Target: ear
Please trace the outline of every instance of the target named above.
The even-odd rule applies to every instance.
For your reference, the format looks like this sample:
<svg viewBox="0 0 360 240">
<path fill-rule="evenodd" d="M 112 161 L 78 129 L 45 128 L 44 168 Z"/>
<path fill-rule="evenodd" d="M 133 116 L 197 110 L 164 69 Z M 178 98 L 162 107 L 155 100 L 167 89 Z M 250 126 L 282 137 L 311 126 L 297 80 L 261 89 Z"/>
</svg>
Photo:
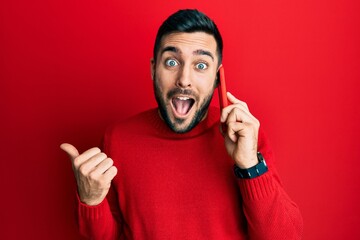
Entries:
<svg viewBox="0 0 360 240">
<path fill-rule="evenodd" d="M 154 58 L 151 58 L 150 61 L 150 65 L 151 77 L 153 81 L 155 78 L 155 66 L 156 68 L 155 64 L 156 66 Z"/>
<path fill-rule="evenodd" d="M 216 74 L 216 79 L 219 80 L 219 76 L 220 72 L 219 71 L 223 66 L 224 65 L 220 64 L 217 69 Z"/>
<path fill-rule="evenodd" d="M 215 83 L 216 81 L 216 86 L 217 88 L 220 83 L 220 75 L 219 77 L 220 71 L 219 73 L 220 67 L 221 69 L 223 65 L 221 63 L 217 69 Z"/>
</svg>

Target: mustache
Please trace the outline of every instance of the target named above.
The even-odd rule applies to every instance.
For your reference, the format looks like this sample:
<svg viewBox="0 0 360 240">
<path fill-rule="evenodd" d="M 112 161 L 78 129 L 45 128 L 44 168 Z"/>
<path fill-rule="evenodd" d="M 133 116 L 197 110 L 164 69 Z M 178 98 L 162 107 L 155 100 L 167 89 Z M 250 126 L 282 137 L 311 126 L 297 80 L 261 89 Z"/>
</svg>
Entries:
<svg viewBox="0 0 360 240">
<path fill-rule="evenodd" d="M 170 98 L 171 98 L 175 95 L 184 95 L 193 96 L 195 99 L 196 97 L 192 90 L 188 89 L 174 88 L 175 89 L 171 89 L 167 94 L 167 97 Z"/>
</svg>

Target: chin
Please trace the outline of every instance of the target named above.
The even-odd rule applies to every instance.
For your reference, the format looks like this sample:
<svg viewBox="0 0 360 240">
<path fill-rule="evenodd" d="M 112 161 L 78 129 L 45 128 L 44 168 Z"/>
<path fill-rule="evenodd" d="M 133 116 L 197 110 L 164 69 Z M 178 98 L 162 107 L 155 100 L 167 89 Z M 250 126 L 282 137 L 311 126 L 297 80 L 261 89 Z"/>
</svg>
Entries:
<svg viewBox="0 0 360 240">
<path fill-rule="evenodd" d="M 185 91 L 174 91 L 170 95 L 168 92 L 167 96 L 162 96 L 162 91 L 159 89 L 154 80 L 154 91 L 156 100 L 158 104 L 158 108 L 161 116 L 170 129 L 176 133 L 186 133 L 192 130 L 200 122 L 205 118 L 213 95 L 213 91 L 209 93 L 209 95 L 202 100 L 202 99 Z"/>
<path fill-rule="evenodd" d="M 197 126 L 199 122 L 203 120 L 207 113 L 208 108 L 206 107 L 207 108 L 193 109 L 192 108 L 192 112 L 188 114 L 186 118 L 179 118 L 175 116 L 174 115 L 172 110 L 165 111 L 165 113 L 166 117 L 163 117 L 166 123 L 174 132 L 179 133 L 186 133 L 190 131 Z M 169 115 L 170 112 L 171 118 Z"/>
<path fill-rule="evenodd" d="M 175 118 L 171 123 L 170 125 L 168 122 L 168 125 L 174 132 L 179 133 L 185 133 L 191 131 L 197 124 L 196 119 L 195 121 L 195 116 L 193 116 L 186 119 L 180 118 Z"/>
</svg>

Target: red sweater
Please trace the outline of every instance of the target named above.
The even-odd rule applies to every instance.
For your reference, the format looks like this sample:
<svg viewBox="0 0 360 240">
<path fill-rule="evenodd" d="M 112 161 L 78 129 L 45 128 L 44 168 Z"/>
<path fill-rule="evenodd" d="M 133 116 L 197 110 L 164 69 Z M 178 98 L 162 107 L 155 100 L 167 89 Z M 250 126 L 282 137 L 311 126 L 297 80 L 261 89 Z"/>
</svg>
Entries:
<svg viewBox="0 0 360 240">
<path fill-rule="evenodd" d="M 112 183 L 112 187 L 107 197 L 101 204 L 91 207 L 78 202 L 78 217 L 80 232 L 91 239 L 139 239 L 143 240 L 180 239 L 232 240 L 237 239 L 301 239 L 302 229 L 302 219 L 297 207 L 290 199 L 282 187 L 273 163 L 273 154 L 262 132 L 260 130 L 258 150 L 264 155 L 270 170 L 262 176 L 252 179 L 237 179 L 232 172 L 234 162 L 227 154 L 222 136 L 219 131 L 219 110 L 210 106 L 208 117 L 189 132 L 184 134 L 176 134 L 162 121 L 155 109 L 140 114 L 109 129 L 105 135 L 104 149 L 113 160 L 118 172 Z"/>
</svg>

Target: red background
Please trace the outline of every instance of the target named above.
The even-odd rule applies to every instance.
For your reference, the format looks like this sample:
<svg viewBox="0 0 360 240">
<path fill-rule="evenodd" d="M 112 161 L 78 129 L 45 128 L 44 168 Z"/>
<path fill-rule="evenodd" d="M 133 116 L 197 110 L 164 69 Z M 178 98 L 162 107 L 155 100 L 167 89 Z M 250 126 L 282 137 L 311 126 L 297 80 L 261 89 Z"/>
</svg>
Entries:
<svg viewBox="0 0 360 240">
<path fill-rule="evenodd" d="M 249 104 L 251 110 L 260 120 L 271 141 L 276 154 L 278 168 L 288 193 L 301 209 L 305 223 L 304 239 L 358 239 L 360 219 L 359 168 L 360 151 L 358 138 L 360 114 L 359 107 L 360 48 L 359 1 L 308 0 L 304 1 L 275 0 L 271 1 L 220 1 L 212 3 L 208 1 L 129 1 L 125 2 L 112 0 L 96 1 L 78 1 L 13 0 L 0 2 L 0 43 L 1 179 L 0 239 L 77 239 L 73 210 L 74 180 L 69 160 L 59 149 L 60 142 L 69 141 L 82 150 L 98 145 L 107 125 L 119 118 L 123 118 L 156 105 L 153 96 L 149 65 L 156 31 L 166 16 L 180 8 L 199 8 L 215 20 L 224 38 L 224 62 L 229 90 Z"/>
</svg>

